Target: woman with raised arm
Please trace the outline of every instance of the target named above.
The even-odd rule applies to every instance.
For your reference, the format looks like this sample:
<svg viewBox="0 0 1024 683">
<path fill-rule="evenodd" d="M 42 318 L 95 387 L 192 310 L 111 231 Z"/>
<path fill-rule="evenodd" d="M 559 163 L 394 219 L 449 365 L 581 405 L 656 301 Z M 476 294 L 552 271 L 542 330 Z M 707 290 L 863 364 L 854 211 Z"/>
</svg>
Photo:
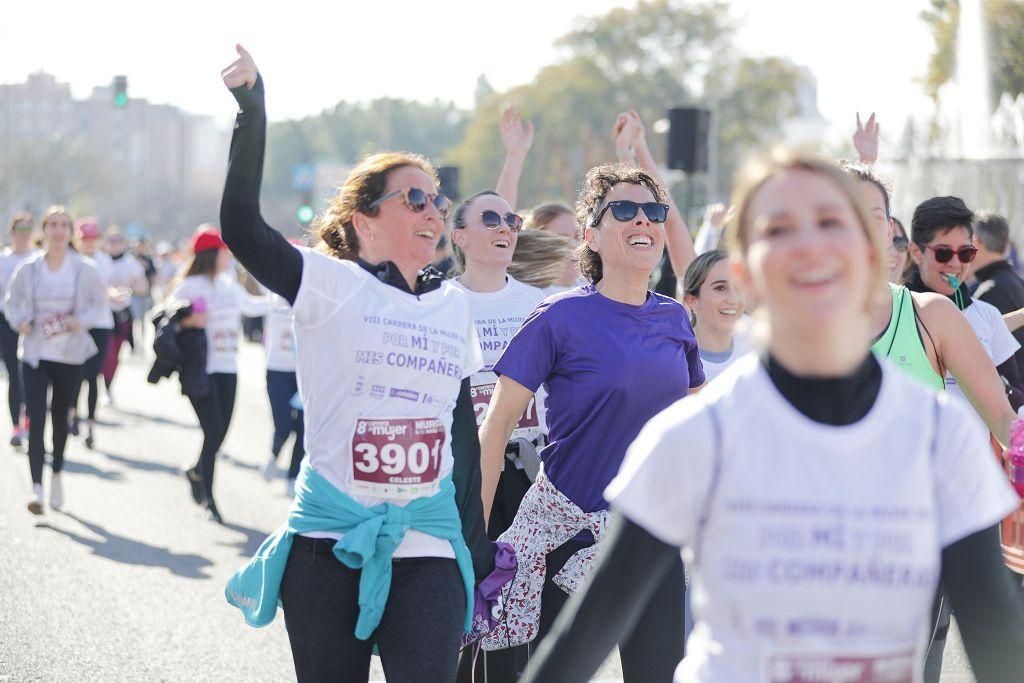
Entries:
<svg viewBox="0 0 1024 683">
<path fill-rule="evenodd" d="M 485 534 L 480 499 L 479 449 L 469 379 L 483 364 L 466 295 L 428 267 L 445 224 L 450 202 L 440 193 L 434 168 L 422 157 L 403 153 L 375 154 L 358 163 L 317 225 L 322 243 L 317 251 L 293 246 L 261 218 L 259 201 L 266 133 L 263 82 L 250 55 L 238 45 L 239 58 L 221 74 L 239 105 L 221 211 L 223 236 L 240 262 L 267 288 L 287 300 L 294 310 L 300 392 L 306 415 L 306 455 L 287 522 L 265 542 L 248 566 L 231 578 L 225 596 L 256 627 L 270 622 L 282 604 L 298 680 L 366 681 L 375 644 L 388 681 L 449 681 L 455 678 L 460 640 L 471 624 L 474 574 L 482 578 L 492 570 L 495 557 Z"/>
<path fill-rule="evenodd" d="M 613 139 L 620 162 L 636 164 L 664 186 L 656 161 L 647 144 L 644 125 L 636 111 L 633 110 L 620 114 L 613 129 Z M 665 200 L 669 207 L 669 213 L 664 225 L 666 248 L 672 271 L 678 275 L 685 273 L 688 266 L 697 254 L 684 218 L 670 194 L 667 190 Z"/>
<path fill-rule="evenodd" d="M 106 292 L 99 274 L 91 262 L 77 254 L 72 247 L 73 220 L 64 206 L 51 206 L 41 219 L 45 249 L 19 265 L 7 289 L 5 303 L 5 316 L 9 325 L 23 336 L 19 350 L 24 380 L 26 406 L 30 423 L 28 455 L 34 491 L 28 505 L 29 511 L 37 515 L 43 512 L 44 437 L 48 402 L 52 421 L 52 472 L 49 503 L 52 509 L 60 509 L 65 501 L 61 477 L 68 434 L 68 417 L 81 380 L 82 366 L 98 349 L 87 331 L 105 311 Z"/>
<path fill-rule="evenodd" d="M 694 577 L 696 626 L 674 680 L 681 682 L 749 683 L 808 680 L 839 669 L 852 680 L 920 681 L 933 593 L 941 575 L 956 608 L 972 668 L 982 683 L 1015 680 L 1024 666 L 1024 613 L 1000 558 L 998 522 L 1018 501 L 988 449 L 987 436 L 960 404 L 876 360 L 870 350 L 873 306 L 886 271 L 883 245 L 854 182 L 836 166 L 814 158 L 778 154 L 747 166 L 738 179 L 733 204 L 738 209 L 727 233 L 738 276 L 761 305 L 771 341 L 761 357 L 746 356 L 698 396 L 678 402 L 652 420 L 632 445 L 621 473 L 606 491 L 619 518 L 587 593 L 575 598 L 540 651 L 527 681 L 586 682 L 619 636 L 627 631 L 682 547 Z"/>
<path fill-rule="evenodd" d="M 649 418 L 679 398 L 698 390 L 705 383 L 696 344 L 685 309 L 675 300 L 648 291 L 649 278 L 664 251 L 667 207 L 663 188 L 648 174 L 634 166 L 604 165 L 588 172 L 577 206 L 577 221 L 588 226 L 577 254 L 582 271 L 592 284 L 547 298 L 528 318 L 493 369 L 499 380 L 481 431 L 484 509 L 490 511 L 509 438 L 538 390 L 545 389 L 550 443 L 540 452 L 542 467 L 508 530 L 498 539 L 514 546 L 520 569 L 504 600 L 505 615 L 484 641 L 484 650 L 505 649 L 543 638 L 571 592 L 586 579 L 596 547 L 604 538 L 608 504 L 602 493 L 619 469 L 626 447 Z M 661 598 L 642 625 L 620 644 L 625 681 L 658 680 L 667 677 L 683 650 L 683 580 L 682 563 L 659 581 Z"/>
</svg>

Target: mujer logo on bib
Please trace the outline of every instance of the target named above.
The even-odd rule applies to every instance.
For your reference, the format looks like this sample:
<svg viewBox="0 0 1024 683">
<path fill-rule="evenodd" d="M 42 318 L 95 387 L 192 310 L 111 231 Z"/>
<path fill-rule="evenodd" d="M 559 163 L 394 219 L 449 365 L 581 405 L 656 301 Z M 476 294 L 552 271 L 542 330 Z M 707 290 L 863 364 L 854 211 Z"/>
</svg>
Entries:
<svg viewBox="0 0 1024 683">
<path fill-rule="evenodd" d="M 446 435 L 443 423 L 438 418 L 379 418 L 357 420 L 352 440 L 352 491 L 383 498 L 412 499 L 432 495 L 439 490 L 440 461 Z"/>
</svg>

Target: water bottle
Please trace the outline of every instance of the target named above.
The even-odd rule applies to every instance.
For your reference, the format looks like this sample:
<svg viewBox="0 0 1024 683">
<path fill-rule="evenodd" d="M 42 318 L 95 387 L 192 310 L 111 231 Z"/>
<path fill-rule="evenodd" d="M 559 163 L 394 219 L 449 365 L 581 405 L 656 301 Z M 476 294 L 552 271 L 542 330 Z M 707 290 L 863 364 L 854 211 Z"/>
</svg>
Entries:
<svg viewBox="0 0 1024 683">
<path fill-rule="evenodd" d="M 1009 466 L 1009 476 L 1011 484 L 1020 496 L 1024 499 L 1024 418 L 1021 414 L 1024 410 L 1024 405 L 1018 412 L 1019 417 L 1011 425 L 1011 443 L 1007 455 Z"/>
</svg>

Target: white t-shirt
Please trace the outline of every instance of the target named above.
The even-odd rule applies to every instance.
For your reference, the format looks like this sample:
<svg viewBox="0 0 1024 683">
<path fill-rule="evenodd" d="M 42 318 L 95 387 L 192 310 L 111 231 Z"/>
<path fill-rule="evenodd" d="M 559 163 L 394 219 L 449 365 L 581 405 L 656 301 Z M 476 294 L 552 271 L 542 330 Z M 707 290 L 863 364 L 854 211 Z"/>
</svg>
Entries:
<svg viewBox="0 0 1024 683">
<path fill-rule="evenodd" d="M 213 278 L 203 275 L 188 276 L 171 292 L 171 298 L 183 299 L 193 302 L 200 298 L 204 299 L 206 305 L 207 373 L 237 374 L 237 354 L 242 314 L 253 317 L 267 314 L 266 297 L 254 297 L 248 294 L 234 278 L 225 272 Z"/>
<path fill-rule="evenodd" d="M 714 352 L 698 349 L 707 383 L 711 381 L 720 375 L 732 364 L 754 349 L 747 343 L 743 335 L 734 334 L 732 347 L 727 352 Z"/>
<path fill-rule="evenodd" d="M 379 281 L 357 264 L 300 248 L 304 262 L 302 280 L 294 305 L 298 384 L 305 413 L 305 446 L 310 465 L 336 487 L 366 507 L 386 502 L 402 506 L 417 498 L 433 496 L 441 480 L 452 471 L 454 462 L 450 440 L 454 409 L 463 379 L 475 373 L 483 364 L 468 300 L 463 291 L 445 281 L 439 289 L 415 296 Z M 399 557 L 422 556 L 454 557 L 450 542 L 410 529 L 394 554 Z M 311 532 L 311 536 L 339 538 L 337 534 Z"/>
<path fill-rule="evenodd" d="M 97 271 L 104 286 L 106 306 L 106 309 L 103 314 L 101 320 L 93 325 L 93 329 L 104 329 L 111 330 L 114 326 L 114 321 L 109 299 L 110 278 L 112 269 L 112 262 L 108 254 L 102 251 L 98 251 L 91 255 L 83 255 L 84 259 L 93 264 Z"/>
<path fill-rule="evenodd" d="M 507 275 L 506 287 L 496 292 L 480 293 L 469 290 L 458 281 L 452 281 L 453 285 L 466 293 L 468 297 L 483 355 L 483 369 L 471 378 L 473 402 L 478 426 L 483 424 L 497 379 L 492 369 L 512 338 L 535 308 L 545 297 L 544 292 L 538 288 L 526 285 Z M 513 430 L 512 437 L 534 440 L 547 432 L 544 389 L 540 388 L 530 403 L 517 428 Z"/>
<path fill-rule="evenodd" d="M 110 262 L 107 283 L 108 287 L 123 288 L 131 289 L 133 283 L 145 277 L 145 269 L 133 255 L 126 253 L 119 258 L 115 259 L 105 254 Z M 111 301 L 112 310 L 117 311 L 127 309 L 131 304 L 131 295 Z"/>
<path fill-rule="evenodd" d="M 998 366 L 1013 356 L 1020 347 L 1019 343 L 1009 331 L 998 309 L 986 302 L 973 298 L 971 305 L 962 311 L 994 365 Z M 946 380 L 946 389 L 966 402 L 966 397 L 951 374 L 947 373 Z"/>
<path fill-rule="evenodd" d="M 263 339 L 266 350 L 267 370 L 285 372 L 295 372 L 296 366 L 294 339 L 293 316 L 291 308 L 285 299 L 276 294 L 270 294 L 269 299 L 269 310 L 265 319 Z"/>
<path fill-rule="evenodd" d="M 746 683 L 752 681 L 833 680 L 811 676 L 810 671 L 848 669 L 857 673 L 841 680 L 920 680 L 943 548 L 996 523 L 1017 507 L 1019 502 L 992 453 L 986 433 L 961 402 L 934 393 L 884 362 L 880 395 L 866 417 L 851 426 L 834 427 L 812 422 L 784 399 L 754 355 L 746 355 L 700 393 L 681 400 L 652 419 L 631 446 L 621 471 L 604 494 L 616 509 L 663 541 L 679 546 L 692 573 L 693 607 L 697 622 L 674 678 L 678 682 Z"/>
<path fill-rule="evenodd" d="M 5 298 L 8 284 L 18 266 L 22 263 L 38 253 L 38 249 L 32 249 L 25 253 L 20 255 L 14 253 L 9 249 L 5 249 L 0 256 L 0 302 Z"/>
<path fill-rule="evenodd" d="M 66 325 L 74 313 L 77 273 L 77 268 L 72 258 L 65 258 L 57 271 L 51 271 L 45 261 L 36 271 L 34 304 L 35 308 L 35 318 L 32 325 L 42 330 L 42 340 L 39 355 L 40 360 L 72 364 L 80 364 L 79 360 L 68 354 L 68 344 L 72 336 Z"/>
</svg>

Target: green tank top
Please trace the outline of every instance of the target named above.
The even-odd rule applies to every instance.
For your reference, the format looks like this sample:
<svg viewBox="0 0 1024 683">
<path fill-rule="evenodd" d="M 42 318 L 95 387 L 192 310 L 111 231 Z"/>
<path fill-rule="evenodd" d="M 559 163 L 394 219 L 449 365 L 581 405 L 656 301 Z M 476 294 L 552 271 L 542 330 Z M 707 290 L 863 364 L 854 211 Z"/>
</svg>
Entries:
<svg viewBox="0 0 1024 683">
<path fill-rule="evenodd" d="M 927 355 L 918 327 L 911 293 L 906 287 L 890 283 L 892 302 L 892 312 L 890 322 L 884 333 L 872 346 L 872 351 L 878 356 L 885 358 L 911 376 L 916 378 L 932 388 L 942 391 L 945 387 L 944 380 L 933 368 Z"/>
</svg>

